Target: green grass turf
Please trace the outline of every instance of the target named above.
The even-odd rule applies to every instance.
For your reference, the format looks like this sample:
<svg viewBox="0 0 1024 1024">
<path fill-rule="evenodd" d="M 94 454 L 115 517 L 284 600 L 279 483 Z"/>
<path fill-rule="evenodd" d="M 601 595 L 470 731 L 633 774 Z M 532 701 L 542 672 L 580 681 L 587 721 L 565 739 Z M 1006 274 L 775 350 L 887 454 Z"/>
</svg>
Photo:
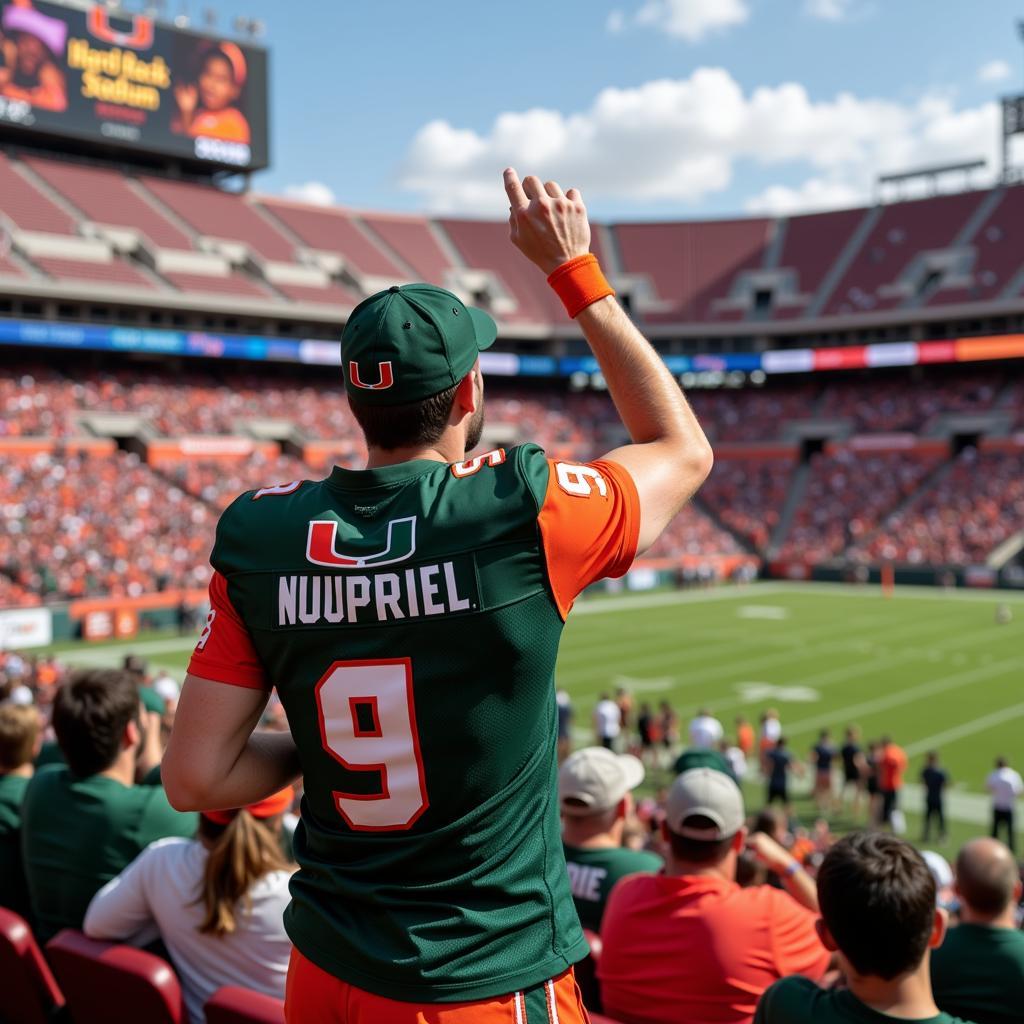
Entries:
<svg viewBox="0 0 1024 1024">
<path fill-rule="evenodd" d="M 1019 768 L 1024 759 L 1024 605 L 1020 595 L 907 588 L 886 599 L 876 588 L 772 583 L 704 592 L 669 592 L 582 599 L 566 627 L 557 669 L 557 684 L 572 696 L 576 745 L 589 743 L 591 714 L 599 692 L 625 685 L 639 702 L 669 700 L 679 713 L 683 730 L 698 707 L 709 706 L 731 734 L 735 715 L 742 713 L 754 721 L 762 708 L 776 706 L 793 752 L 804 759 L 822 727 L 830 727 L 836 740 L 849 722 L 858 724 L 865 739 L 888 733 L 911 755 L 908 781 L 917 782 L 925 751 L 937 747 L 953 780 L 953 844 L 979 832 L 988 816 L 983 784 L 996 754 L 1006 754 Z M 182 673 L 193 639 L 166 636 L 110 645 L 63 646 L 66 659 L 115 664 L 126 651 L 139 650 L 152 663 Z M 909 791 L 905 800 L 911 839 L 918 835 L 917 794 Z M 1006 626 L 995 623 L 996 605 L 1006 602 L 1014 615 Z M 798 799 L 795 807 L 802 818 L 813 818 L 810 800 Z M 760 785 L 746 786 L 751 807 L 760 806 Z M 651 787 L 669 778 L 652 772 Z M 836 825 L 849 827 L 848 819 L 840 816 Z"/>
</svg>

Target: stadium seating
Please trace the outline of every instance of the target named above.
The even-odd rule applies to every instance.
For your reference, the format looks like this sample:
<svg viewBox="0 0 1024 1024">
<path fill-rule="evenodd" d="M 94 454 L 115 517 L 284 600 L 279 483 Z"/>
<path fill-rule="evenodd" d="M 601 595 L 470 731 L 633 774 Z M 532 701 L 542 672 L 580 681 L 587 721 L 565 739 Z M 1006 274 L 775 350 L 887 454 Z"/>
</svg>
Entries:
<svg viewBox="0 0 1024 1024">
<path fill-rule="evenodd" d="M 0 993 L 0 1018 L 13 1024 L 51 1024 L 57 1011 L 64 1006 L 65 1000 L 26 922 L 10 910 L 0 908 Z"/>
<path fill-rule="evenodd" d="M 653 283 L 653 302 L 634 304 L 646 320 L 653 322 L 699 321 L 714 318 L 714 300 L 726 299 L 739 274 L 758 267 L 769 239 L 771 222 L 764 219 L 664 224 L 621 224 L 614 227 L 623 272 L 648 278 Z"/>
<path fill-rule="evenodd" d="M 284 1002 L 266 995 L 242 988 L 229 986 L 219 989 L 206 1003 L 204 1009 L 206 1024 L 284 1024 Z"/>
<path fill-rule="evenodd" d="M 565 313 L 540 276 L 509 245 L 506 223 L 347 210 L 267 197 L 242 196 L 200 184 L 33 156 L 11 157 L 0 152 L 0 223 L 11 227 L 18 259 L 0 258 L 0 278 L 37 274 L 40 281 L 92 282 L 115 289 L 167 290 L 229 302 L 255 298 L 286 310 L 290 303 L 327 307 L 340 318 L 367 293 L 386 282 L 420 279 L 446 284 L 491 307 L 510 328 L 563 325 Z M 874 207 L 792 217 L 609 225 L 595 229 L 592 246 L 631 303 L 633 314 L 650 323 L 722 323 L 861 315 L 891 309 L 994 301 L 1024 290 L 1024 266 L 1018 236 L 1024 217 L 1024 185 L 995 188 Z M 126 240 L 135 238 L 146 252 L 135 251 Z"/>
<path fill-rule="evenodd" d="M 925 253 L 948 248 L 986 193 L 972 192 L 893 204 L 886 206 L 849 267 L 833 289 L 824 309 L 825 314 L 847 314 L 894 308 L 921 294 L 921 289 L 928 278 L 928 269 L 919 258 Z"/>
<path fill-rule="evenodd" d="M 47 954 L 64 993 L 74 1024 L 159 1024 L 185 1024 L 188 1019 L 179 983 L 171 967 L 161 958 L 132 947 L 93 940 L 74 930 L 64 929 L 46 944 Z"/>
<path fill-rule="evenodd" d="M 115 168 L 87 166 L 38 158 L 26 157 L 23 162 L 56 191 L 83 213 L 87 220 L 99 225 L 130 230 L 139 234 L 152 243 L 164 249 L 185 250 L 194 248 L 192 239 L 149 201 L 141 191 L 133 188 L 125 175 Z"/>
</svg>

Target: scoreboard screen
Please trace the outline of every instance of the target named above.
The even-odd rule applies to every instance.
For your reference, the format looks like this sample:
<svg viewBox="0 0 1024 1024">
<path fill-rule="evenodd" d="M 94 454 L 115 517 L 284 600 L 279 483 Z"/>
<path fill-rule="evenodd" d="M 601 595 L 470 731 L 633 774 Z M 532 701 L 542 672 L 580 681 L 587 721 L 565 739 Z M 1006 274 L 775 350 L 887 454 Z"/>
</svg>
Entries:
<svg viewBox="0 0 1024 1024">
<path fill-rule="evenodd" d="M 104 146 L 174 157 L 191 164 L 249 171 L 268 165 L 267 54 L 263 48 L 178 29 L 140 14 L 114 12 L 99 4 L 74 9 L 38 0 L 0 0 L 0 131 L 9 138 L 21 133 L 71 138 Z"/>
</svg>

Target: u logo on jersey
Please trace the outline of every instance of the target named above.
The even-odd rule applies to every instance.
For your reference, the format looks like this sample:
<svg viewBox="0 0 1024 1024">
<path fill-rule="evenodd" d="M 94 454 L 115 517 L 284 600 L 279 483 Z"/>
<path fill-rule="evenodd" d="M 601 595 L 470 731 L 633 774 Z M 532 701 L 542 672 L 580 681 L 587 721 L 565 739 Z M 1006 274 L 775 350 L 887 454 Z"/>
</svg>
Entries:
<svg viewBox="0 0 1024 1024">
<path fill-rule="evenodd" d="M 349 366 L 349 374 L 352 384 L 359 388 L 369 390 L 383 390 L 391 388 L 394 382 L 393 370 L 391 361 L 385 361 L 378 363 L 378 381 L 374 383 L 366 383 L 361 380 L 358 362 L 350 359 Z"/>
<path fill-rule="evenodd" d="M 385 547 L 381 550 L 368 554 L 343 553 L 336 550 L 337 531 L 338 523 L 334 520 L 310 521 L 307 542 L 307 560 L 316 565 L 339 568 L 361 568 L 391 564 L 410 559 L 416 550 L 416 516 L 389 520 Z"/>
</svg>

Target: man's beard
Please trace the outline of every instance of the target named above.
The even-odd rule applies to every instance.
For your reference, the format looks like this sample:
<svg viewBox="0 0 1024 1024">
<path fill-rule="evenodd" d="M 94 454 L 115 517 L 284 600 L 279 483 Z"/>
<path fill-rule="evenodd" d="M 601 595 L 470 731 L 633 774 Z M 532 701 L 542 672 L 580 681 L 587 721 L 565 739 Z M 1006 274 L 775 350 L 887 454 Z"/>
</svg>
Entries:
<svg viewBox="0 0 1024 1024">
<path fill-rule="evenodd" d="M 481 396 L 480 403 L 468 425 L 465 450 L 467 454 L 473 451 L 480 442 L 484 428 L 485 420 L 485 415 L 484 404 Z"/>
</svg>

